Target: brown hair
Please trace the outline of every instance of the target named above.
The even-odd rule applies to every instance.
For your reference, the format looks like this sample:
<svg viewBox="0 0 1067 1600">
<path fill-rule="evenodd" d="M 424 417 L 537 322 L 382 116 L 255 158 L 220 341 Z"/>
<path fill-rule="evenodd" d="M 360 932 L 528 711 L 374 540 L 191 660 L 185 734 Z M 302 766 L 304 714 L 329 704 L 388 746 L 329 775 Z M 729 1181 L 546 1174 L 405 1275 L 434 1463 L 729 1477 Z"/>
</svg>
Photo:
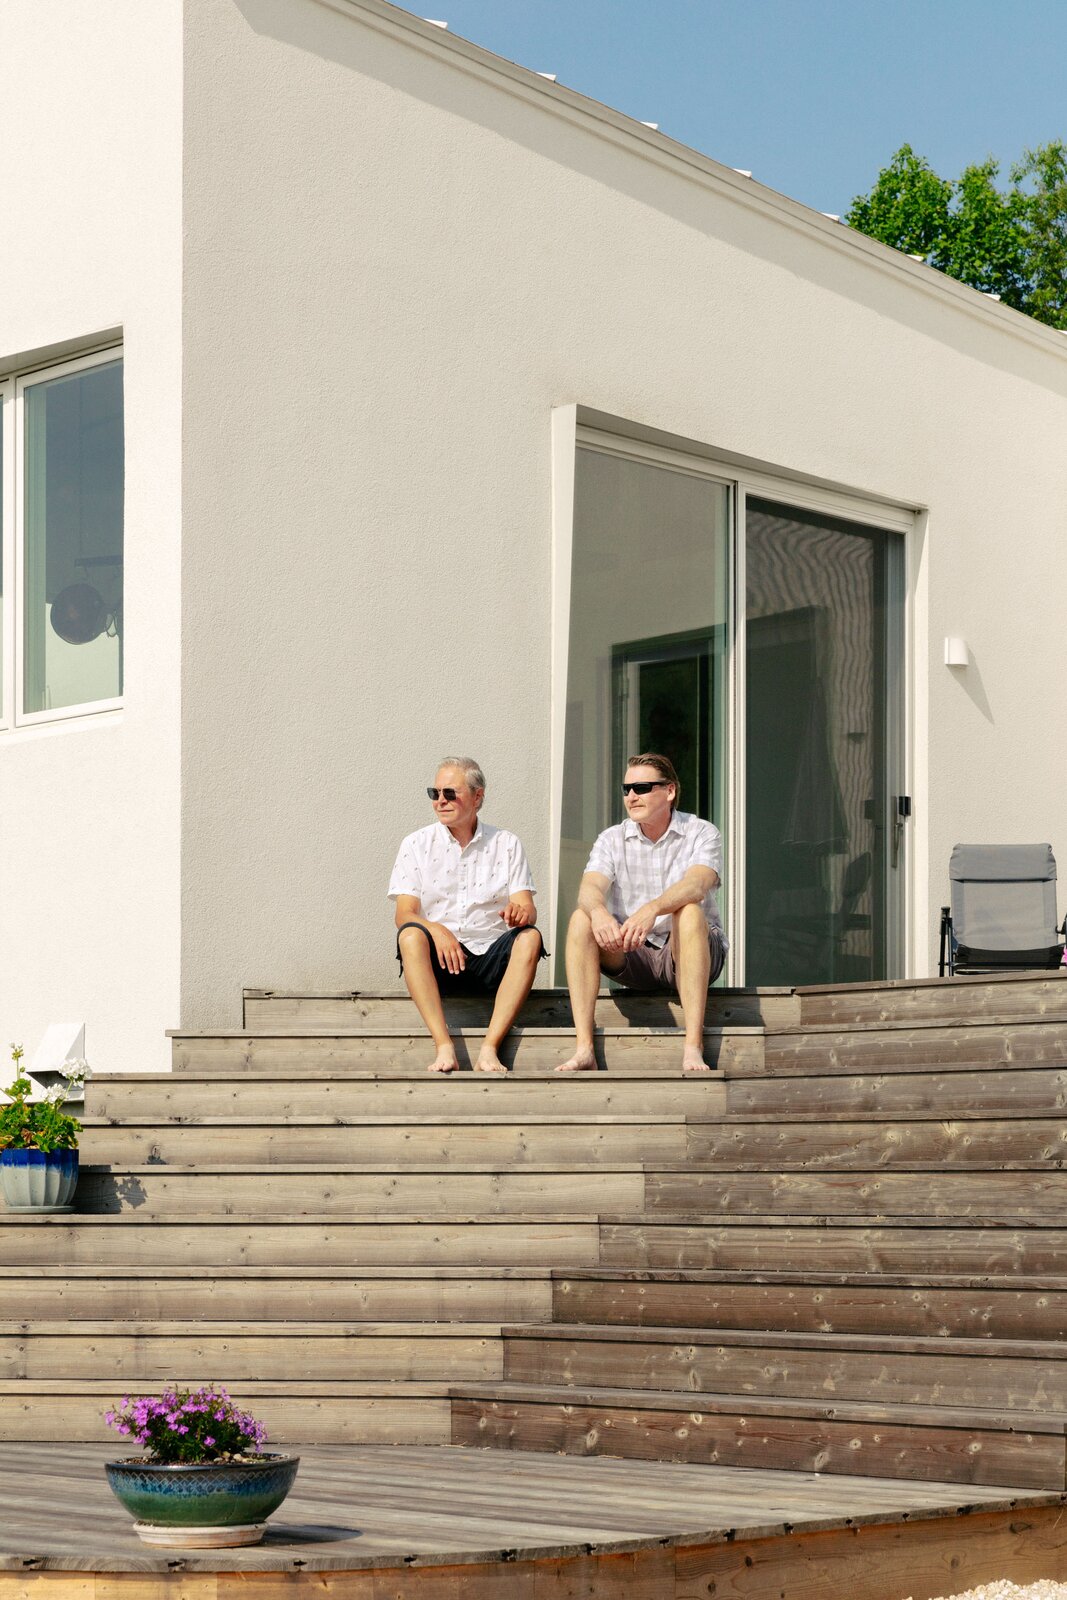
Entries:
<svg viewBox="0 0 1067 1600">
<path fill-rule="evenodd" d="M 681 797 L 681 785 L 676 771 L 671 760 L 662 754 L 652 753 L 630 755 L 627 759 L 627 768 L 639 766 L 650 766 L 658 772 L 662 780 L 672 783 L 675 787 L 675 794 L 671 809 L 675 809 Z"/>
</svg>

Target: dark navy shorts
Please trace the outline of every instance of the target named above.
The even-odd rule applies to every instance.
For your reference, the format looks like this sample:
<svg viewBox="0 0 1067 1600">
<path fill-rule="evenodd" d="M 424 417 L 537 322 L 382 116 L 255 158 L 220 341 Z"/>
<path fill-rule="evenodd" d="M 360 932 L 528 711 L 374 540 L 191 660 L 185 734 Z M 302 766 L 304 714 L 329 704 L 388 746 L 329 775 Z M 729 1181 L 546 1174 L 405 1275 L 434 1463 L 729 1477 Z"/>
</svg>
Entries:
<svg viewBox="0 0 1067 1600">
<path fill-rule="evenodd" d="M 399 935 L 407 927 L 416 927 L 425 935 L 430 948 L 432 966 L 439 988 L 443 994 L 495 994 L 505 974 L 515 940 L 522 934 L 531 931 L 537 934 L 540 941 L 539 959 L 544 959 L 547 953 L 538 928 L 509 928 L 483 953 L 475 953 L 461 945 L 466 957 L 465 968 L 460 974 L 452 974 L 440 964 L 431 934 L 422 924 L 409 922 L 398 928 L 396 954 L 402 970 L 403 962 L 399 944 Z"/>
</svg>

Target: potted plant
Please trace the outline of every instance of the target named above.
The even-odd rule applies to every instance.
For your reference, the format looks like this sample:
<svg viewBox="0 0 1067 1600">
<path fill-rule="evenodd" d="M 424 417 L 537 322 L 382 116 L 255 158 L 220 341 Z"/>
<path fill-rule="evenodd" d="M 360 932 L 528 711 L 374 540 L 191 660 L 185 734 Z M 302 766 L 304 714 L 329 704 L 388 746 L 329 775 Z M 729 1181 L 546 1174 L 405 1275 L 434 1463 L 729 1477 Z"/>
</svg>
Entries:
<svg viewBox="0 0 1067 1600">
<path fill-rule="evenodd" d="M 105 1423 L 147 1450 L 145 1456 L 106 1462 L 108 1485 L 135 1519 L 135 1532 L 148 1544 L 187 1548 L 217 1548 L 258 1543 L 262 1539 L 267 1517 L 281 1504 L 295 1480 L 300 1457 L 262 1452 L 267 1435 L 264 1426 L 236 1405 L 225 1388 L 207 1385 L 195 1390 L 173 1386 L 160 1396 L 124 1397 L 120 1406 L 105 1413 Z"/>
<path fill-rule="evenodd" d="M 0 1184 L 8 1209 L 21 1212 L 70 1212 L 78 1177 L 78 1136 L 81 1124 L 63 1108 L 74 1091 L 83 1085 L 90 1070 L 84 1060 L 66 1062 L 64 1069 L 65 1082 L 50 1088 L 42 1099 L 30 1100 L 33 1084 L 20 1066 L 24 1052 L 20 1045 L 10 1046 L 17 1075 L 0 1107 Z"/>
</svg>

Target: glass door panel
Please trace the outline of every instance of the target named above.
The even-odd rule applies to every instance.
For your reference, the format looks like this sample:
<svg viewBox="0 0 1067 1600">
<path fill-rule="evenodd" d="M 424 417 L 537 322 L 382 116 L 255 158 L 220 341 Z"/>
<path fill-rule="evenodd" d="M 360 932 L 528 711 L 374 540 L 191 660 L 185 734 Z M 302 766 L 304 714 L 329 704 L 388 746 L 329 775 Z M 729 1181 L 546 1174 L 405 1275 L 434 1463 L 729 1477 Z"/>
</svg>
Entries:
<svg viewBox="0 0 1067 1600">
<path fill-rule="evenodd" d="M 746 510 L 746 794 L 745 975 L 748 984 L 795 984 L 873 980 L 895 975 L 899 967 L 894 937 L 902 862 L 892 834 L 901 719 L 897 700 L 901 654 L 900 541 L 894 534 L 750 497 Z"/>
<path fill-rule="evenodd" d="M 698 474 L 580 445 L 576 452 L 567 697 L 556 956 L 557 981 L 563 982 L 563 937 L 592 842 L 601 829 L 623 818 L 620 783 L 628 754 L 658 750 L 673 759 L 682 781 L 681 808 L 709 817 L 726 833 L 726 665 L 730 491 L 725 484 Z"/>
</svg>

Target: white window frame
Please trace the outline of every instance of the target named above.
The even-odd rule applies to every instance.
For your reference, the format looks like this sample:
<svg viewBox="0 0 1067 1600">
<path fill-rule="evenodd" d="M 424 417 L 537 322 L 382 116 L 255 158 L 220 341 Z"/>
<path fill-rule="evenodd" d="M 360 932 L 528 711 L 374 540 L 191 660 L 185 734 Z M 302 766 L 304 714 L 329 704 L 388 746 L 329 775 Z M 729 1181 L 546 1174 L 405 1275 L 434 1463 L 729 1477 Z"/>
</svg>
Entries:
<svg viewBox="0 0 1067 1600">
<path fill-rule="evenodd" d="M 123 348 L 118 344 L 66 361 L 39 364 L 0 383 L 4 403 L 4 569 L 5 575 L 3 689 L 0 731 L 74 721 L 120 710 L 123 704 L 123 695 L 35 712 L 24 711 L 26 622 L 24 596 L 26 558 L 25 537 L 25 390 L 35 385 L 122 360 Z"/>
<path fill-rule="evenodd" d="M 0 544 L 3 577 L 2 626 L 3 649 L 0 664 L 0 731 L 7 731 L 13 726 L 15 705 L 14 662 L 16 577 L 15 572 L 15 504 L 14 379 L 0 381 L 0 450 L 3 466 L 2 503 L 0 507 L 0 526 L 2 533 Z"/>
</svg>

